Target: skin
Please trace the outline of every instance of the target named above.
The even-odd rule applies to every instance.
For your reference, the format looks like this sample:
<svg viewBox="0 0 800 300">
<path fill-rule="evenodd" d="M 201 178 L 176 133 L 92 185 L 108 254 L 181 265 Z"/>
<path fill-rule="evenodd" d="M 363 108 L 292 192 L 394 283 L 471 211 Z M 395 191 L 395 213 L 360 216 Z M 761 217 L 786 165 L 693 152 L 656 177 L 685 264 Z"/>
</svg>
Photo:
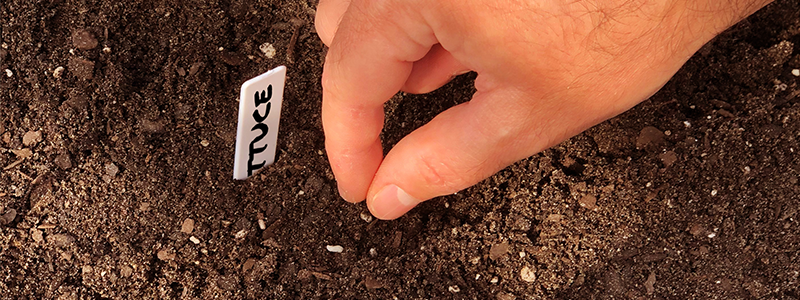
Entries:
<svg viewBox="0 0 800 300">
<path fill-rule="evenodd" d="M 606 0 L 559 1 L 485 0 L 461 1 L 391 0 L 320 0 L 315 24 L 320 37 L 329 48 L 322 77 L 323 93 L 322 117 L 327 152 L 342 198 L 351 202 L 366 200 L 371 213 L 381 219 L 397 219 L 422 201 L 456 192 L 475 184 L 513 163 L 550 147 L 632 107 L 658 91 L 699 48 L 719 33 L 772 1 L 766 0 Z M 412 93 L 427 93 L 445 84 L 454 76 L 469 71 L 477 71 L 476 92 L 470 101 L 450 108 L 404 138 L 383 158 L 380 137 L 384 119 L 383 104 L 400 90 Z"/>
</svg>

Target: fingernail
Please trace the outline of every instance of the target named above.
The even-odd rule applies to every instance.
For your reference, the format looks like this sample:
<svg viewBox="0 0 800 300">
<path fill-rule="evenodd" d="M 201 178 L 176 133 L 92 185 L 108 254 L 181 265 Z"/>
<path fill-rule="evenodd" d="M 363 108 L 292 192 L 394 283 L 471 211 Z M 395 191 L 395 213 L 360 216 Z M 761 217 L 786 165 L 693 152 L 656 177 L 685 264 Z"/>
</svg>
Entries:
<svg viewBox="0 0 800 300">
<path fill-rule="evenodd" d="M 453 77 L 459 76 L 470 72 L 472 71 L 468 69 L 464 70 L 460 70 L 454 73 L 452 76 Z"/>
<path fill-rule="evenodd" d="M 349 202 L 354 202 L 354 200 L 352 200 L 348 192 L 344 189 L 343 189 L 341 185 L 337 182 L 337 187 L 340 197 Z"/>
<path fill-rule="evenodd" d="M 388 185 L 378 192 L 368 204 L 370 210 L 375 217 L 385 220 L 390 220 L 398 218 L 419 204 L 421 201 L 409 195 L 403 190 L 395 185 Z"/>
</svg>

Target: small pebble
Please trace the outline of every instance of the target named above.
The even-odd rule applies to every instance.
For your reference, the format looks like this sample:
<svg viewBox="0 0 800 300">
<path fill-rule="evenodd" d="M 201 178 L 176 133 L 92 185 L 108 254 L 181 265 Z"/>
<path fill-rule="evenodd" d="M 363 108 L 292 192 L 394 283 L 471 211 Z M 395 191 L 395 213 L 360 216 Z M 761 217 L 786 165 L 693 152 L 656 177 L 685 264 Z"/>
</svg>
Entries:
<svg viewBox="0 0 800 300">
<path fill-rule="evenodd" d="M 498 277 L 493 277 L 490 281 L 490 283 L 495 284 L 499 282 L 499 281 Z"/>
<path fill-rule="evenodd" d="M 375 248 L 370 248 L 369 251 L 369 255 L 373 257 L 377 256 L 378 253 L 377 252 Z"/>
<path fill-rule="evenodd" d="M 114 177 L 118 174 L 119 170 L 119 169 L 115 164 L 111 163 L 107 163 L 105 166 L 105 170 L 108 176 L 113 178 Z"/>
<path fill-rule="evenodd" d="M 453 292 L 451 293 L 456 293 L 460 292 L 460 288 L 457 285 L 453 285 L 448 287 L 448 291 Z"/>
<path fill-rule="evenodd" d="M 372 215 L 370 213 L 366 212 L 361 212 L 360 217 L 363 220 L 368 223 L 372 221 L 373 219 Z"/>
<path fill-rule="evenodd" d="M 261 230 L 265 230 L 266 229 L 266 225 L 264 220 L 262 219 L 258 219 L 258 225 Z"/>
<path fill-rule="evenodd" d="M 800 77 L 800 69 L 794 69 L 791 71 L 792 75 L 793 75 L 797 77 Z"/>
<path fill-rule="evenodd" d="M 33 228 L 31 230 L 31 236 L 33 240 L 37 243 L 44 241 L 43 232 L 37 229 Z"/>
<path fill-rule="evenodd" d="M 520 274 L 522 280 L 526 282 L 534 282 L 536 278 L 535 270 L 526 266 L 521 269 Z"/>
<path fill-rule="evenodd" d="M 61 78 L 62 75 L 65 69 L 63 68 L 65 67 L 58 66 L 53 72 L 53 76 L 56 78 Z"/>
<path fill-rule="evenodd" d="M 240 239 L 245 237 L 247 234 L 248 233 L 247 230 L 243 229 L 239 231 L 233 236 L 237 239 Z"/>
<path fill-rule="evenodd" d="M 343 252 L 344 248 L 342 246 L 338 245 L 327 245 L 326 247 L 327 251 L 334 253 L 339 253 Z"/>
<path fill-rule="evenodd" d="M 109 53 L 113 50 L 110 47 L 106 46 L 101 50 L 106 53 Z"/>
<path fill-rule="evenodd" d="M 714 189 L 711 191 L 711 195 L 713 196 L 716 196 L 718 192 L 716 189 Z"/>
<path fill-rule="evenodd" d="M 200 242 L 200 241 L 197 237 L 193 236 L 192 235 L 189 239 L 189 241 L 190 241 L 195 244 L 199 244 Z"/>
<path fill-rule="evenodd" d="M 210 142 L 207 140 L 201 140 L 200 144 L 204 147 L 206 147 L 210 145 Z"/>
<path fill-rule="evenodd" d="M 15 74 L 9 69 L 5 69 L 6 76 L 9 77 L 11 77 Z"/>
<path fill-rule="evenodd" d="M 180 232 L 188 234 L 192 233 L 193 230 L 195 225 L 195 221 L 193 219 L 189 218 L 188 218 L 183 221 Z"/>
</svg>

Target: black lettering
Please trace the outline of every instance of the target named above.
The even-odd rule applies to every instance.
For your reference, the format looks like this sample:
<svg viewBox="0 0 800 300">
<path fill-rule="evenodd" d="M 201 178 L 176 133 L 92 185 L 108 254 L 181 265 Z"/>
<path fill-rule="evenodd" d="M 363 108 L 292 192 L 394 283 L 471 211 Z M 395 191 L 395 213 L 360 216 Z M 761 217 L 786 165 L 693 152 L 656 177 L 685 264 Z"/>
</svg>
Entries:
<svg viewBox="0 0 800 300">
<path fill-rule="evenodd" d="M 265 165 L 266 161 L 257 164 L 253 164 L 254 156 L 266 150 L 266 148 L 269 146 L 267 145 L 262 146 L 264 147 L 256 148 L 255 144 L 264 138 L 267 134 L 269 129 L 267 125 L 262 123 L 257 123 L 250 131 L 260 130 L 262 132 L 250 143 L 249 148 L 248 171 L 248 176 L 252 176 L 253 172 L 261 168 Z"/>
<path fill-rule="evenodd" d="M 268 116 L 270 112 L 271 107 L 271 103 L 267 101 L 266 106 L 266 110 L 264 115 L 262 116 L 259 115 L 259 112 L 257 108 L 253 113 L 253 117 L 257 123 L 260 123 L 264 121 Z"/>
<path fill-rule="evenodd" d="M 256 107 L 271 100 L 272 94 L 272 85 L 269 85 L 266 91 L 261 91 L 261 94 L 259 98 L 259 92 L 256 92 L 255 97 L 255 103 Z"/>
</svg>

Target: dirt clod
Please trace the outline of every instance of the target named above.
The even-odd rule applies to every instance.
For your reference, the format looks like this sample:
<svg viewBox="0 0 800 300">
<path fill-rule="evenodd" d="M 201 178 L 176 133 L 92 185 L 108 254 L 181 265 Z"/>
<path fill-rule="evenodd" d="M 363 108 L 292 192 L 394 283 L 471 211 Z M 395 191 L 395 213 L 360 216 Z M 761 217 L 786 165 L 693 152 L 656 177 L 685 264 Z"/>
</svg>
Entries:
<svg viewBox="0 0 800 300">
<path fill-rule="evenodd" d="M 53 234 L 46 237 L 47 242 L 57 247 L 60 247 L 65 248 L 70 246 L 74 244 L 76 239 L 72 236 L 67 234 Z"/>
<path fill-rule="evenodd" d="M 639 134 L 636 141 L 636 147 L 639 149 L 643 149 L 649 146 L 657 146 L 662 145 L 665 141 L 665 136 L 664 132 L 655 127 L 651 126 L 647 126 L 642 129 Z"/>
<path fill-rule="evenodd" d="M 80 29 L 75 31 L 72 35 L 72 39 L 73 45 L 77 48 L 81 50 L 89 50 L 94 48 L 98 46 L 98 41 L 93 34 L 88 31 L 84 29 Z"/>
<path fill-rule="evenodd" d="M 42 141 L 42 135 L 41 131 L 27 131 L 23 136 L 22 141 L 24 146 L 31 146 L 36 144 Z"/>
<path fill-rule="evenodd" d="M 95 62 L 82 58 L 72 57 L 69 61 L 67 66 L 68 70 L 80 80 L 91 80 L 93 77 Z"/>
<path fill-rule="evenodd" d="M 583 196 L 579 199 L 579 204 L 580 206 L 590 210 L 594 210 L 597 209 L 597 198 L 593 195 L 588 194 Z"/>
<path fill-rule="evenodd" d="M 14 209 L 9 209 L 1 216 L 0 217 L 0 226 L 9 224 L 15 220 L 17 215 L 17 211 Z"/>
<path fill-rule="evenodd" d="M 157 257 L 159 260 L 166 261 L 175 259 L 176 255 L 174 251 L 170 248 L 166 248 L 159 250 L 157 253 Z"/>
<path fill-rule="evenodd" d="M 490 248 L 489 255 L 490 259 L 495 260 L 497 260 L 504 256 L 508 253 L 510 247 L 509 246 L 508 242 L 502 242 L 504 243 L 495 244 Z"/>
<path fill-rule="evenodd" d="M 72 163 L 69 154 L 63 153 L 58 155 L 54 158 L 54 163 L 59 167 L 64 170 L 68 169 L 72 167 Z"/>
</svg>

